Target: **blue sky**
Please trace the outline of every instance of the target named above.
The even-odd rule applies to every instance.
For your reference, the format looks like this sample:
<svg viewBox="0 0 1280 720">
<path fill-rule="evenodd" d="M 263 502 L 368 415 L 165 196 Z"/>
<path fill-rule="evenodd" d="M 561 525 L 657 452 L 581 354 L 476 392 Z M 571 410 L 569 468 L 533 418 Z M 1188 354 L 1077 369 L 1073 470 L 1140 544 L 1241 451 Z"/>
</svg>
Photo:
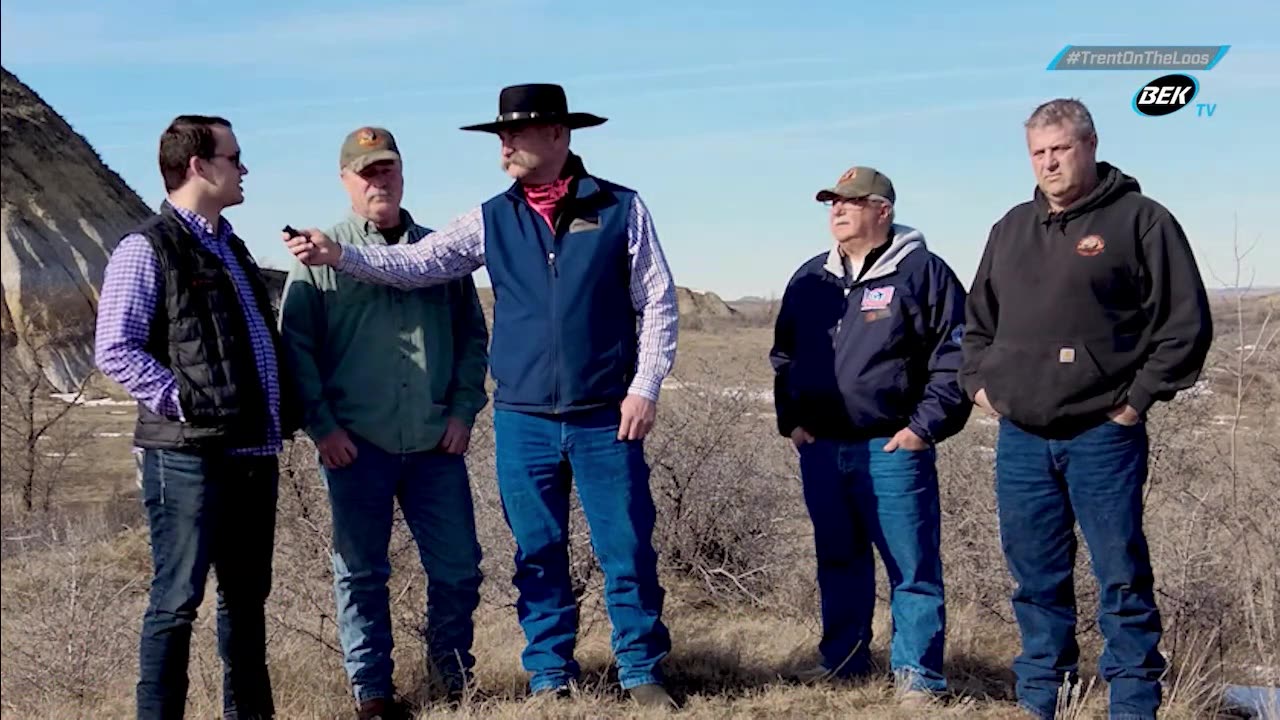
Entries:
<svg viewBox="0 0 1280 720">
<path fill-rule="evenodd" d="M 824 210 L 812 196 L 853 164 L 877 166 L 896 183 L 899 221 L 917 227 L 968 285 L 992 222 L 1034 190 L 1021 123 L 1038 102 L 1060 96 L 1080 97 L 1091 109 L 1100 132 L 1100 156 L 1132 175 L 1183 222 L 1211 287 L 1231 275 L 1233 221 L 1244 243 L 1259 243 L 1246 262 L 1257 284 L 1280 285 L 1280 241 L 1274 214 L 1279 196 L 1280 4 L 1273 2 L 1075 2 L 1054 7 L 1047 3 L 857 3 L 697 2 L 604 3 L 491 0 L 484 2 L 117 2 L 5 2 L 0 19 L 0 60 L 43 96 L 152 207 L 163 198 L 154 152 L 160 130 L 178 113 L 223 114 L 234 122 L 248 168 L 245 203 L 227 214 L 264 265 L 288 266 L 277 231 L 283 224 L 324 226 L 342 218 L 348 207 L 335 170 L 341 137 L 360 124 L 384 124 L 397 135 L 406 160 L 406 205 L 422 223 L 436 227 L 507 187 L 493 136 L 456 130 L 494 115 L 499 88 L 510 83 L 551 81 L 566 85 L 571 107 L 605 115 L 609 124 L 575 133 L 573 145 L 594 173 L 640 190 L 651 209 L 678 283 L 727 297 L 780 294 L 793 269 L 829 245 Z M 1198 74 L 1201 101 L 1218 104 L 1213 118 L 1196 118 L 1193 107 L 1163 118 L 1142 118 L 1129 107 L 1132 94 L 1157 71 L 1048 72 L 1047 63 L 1066 44 L 1231 44 L 1217 68 Z"/>
</svg>

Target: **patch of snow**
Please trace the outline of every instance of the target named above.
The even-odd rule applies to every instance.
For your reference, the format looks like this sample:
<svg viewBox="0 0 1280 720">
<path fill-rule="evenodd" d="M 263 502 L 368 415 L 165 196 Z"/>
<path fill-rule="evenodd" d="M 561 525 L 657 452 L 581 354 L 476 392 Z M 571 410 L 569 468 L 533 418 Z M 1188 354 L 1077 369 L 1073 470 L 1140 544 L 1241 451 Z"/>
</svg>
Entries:
<svg viewBox="0 0 1280 720">
<path fill-rule="evenodd" d="M 1199 380 L 1191 387 L 1181 393 L 1186 397 L 1199 397 L 1210 396 L 1214 394 L 1208 381 L 1204 380 Z"/>
<path fill-rule="evenodd" d="M 743 386 L 732 386 L 717 388 L 700 383 L 688 383 L 671 380 L 666 380 L 662 387 L 663 391 L 672 390 L 684 390 L 694 392 L 714 392 L 722 397 L 731 398 L 744 398 L 759 402 L 772 403 L 773 399 L 772 389 L 754 389 Z"/>
<path fill-rule="evenodd" d="M 1259 686 L 1228 685 L 1225 689 L 1223 695 L 1223 701 L 1230 708 L 1248 713 L 1248 717 L 1272 720 L 1280 717 L 1280 688 Z"/>
<path fill-rule="evenodd" d="M 52 393 L 51 397 L 67 403 L 89 407 L 116 406 L 133 406 L 137 403 L 132 400 L 118 400 L 110 398 L 101 398 L 90 400 L 86 400 L 82 395 L 75 393 Z"/>
</svg>

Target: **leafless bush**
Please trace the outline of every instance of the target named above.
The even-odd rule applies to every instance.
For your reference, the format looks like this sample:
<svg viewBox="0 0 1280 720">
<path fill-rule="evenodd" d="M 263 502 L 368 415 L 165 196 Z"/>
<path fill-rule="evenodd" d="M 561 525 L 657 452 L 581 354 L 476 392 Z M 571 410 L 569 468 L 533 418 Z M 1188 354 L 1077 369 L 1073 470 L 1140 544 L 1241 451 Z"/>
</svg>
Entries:
<svg viewBox="0 0 1280 720">
<path fill-rule="evenodd" d="M 659 549 L 662 566 L 668 577 L 687 577 L 703 589 L 707 598 L 719 604 L 751 603 L 758 606 L 771 605 L 776 590 L 795 586 L 797 562 L 803 559 L 811 543 L 803 522 L 803 502 L 794 473 L 785 464 L 786 441 L 775 433 L 771 416 L 759 414 L 766 404 L 757 391 L 742 387 L 705 386 L 675 378 L 676 389 L 665 392 L 660 422 L 649 442 L 649 457 L 653 472 L 651 484 L 658 512 L 655 541 Z"/>
<path fill-rule="evenodd" d="M 6 560 L 3 578 L 4 609 L 0 642 L 4 681 L 3 686 L 4 704 L 7 709 L 19 704 L 32 709 L 48 702 L 77 708 L 90 717 L 110 686 L 107 680 L 132 663 L 137 645 L 136 615 L 131 612 L 146 589 L 146 578 L 132 557 L 83 543 L 62 543 Z"/>
<path fill-rule="evenodd" d="M 23 364 L 10 349 L 0 359 L 0 473 L 4 489 L 18 494 L 22 509 L 28 512 L 38 509 L 47 512 L 51 509 L 56 486 L 64 473 L 64 466 L 74 450 L 85 438 L 66 431 L 64 420 L 94 378 L 94 373 L 87 375 L 65 403 L 53 404 L 48 399 L 53 389 L 41 364 L 44 353 L 31 353 L 33 360 Z"/>
</svg>

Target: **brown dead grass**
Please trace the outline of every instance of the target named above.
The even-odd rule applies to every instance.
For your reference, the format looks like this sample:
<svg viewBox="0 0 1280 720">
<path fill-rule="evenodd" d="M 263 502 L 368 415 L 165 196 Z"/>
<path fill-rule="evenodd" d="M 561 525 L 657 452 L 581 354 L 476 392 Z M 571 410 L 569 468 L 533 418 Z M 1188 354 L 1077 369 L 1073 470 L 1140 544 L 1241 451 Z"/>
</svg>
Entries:
<svg viewBox="0 0 1280 720">
<path fill-rule="evenodd" d="M 887 718 L 919 716 L 897 710 L 887 677 L 859 684 L 801 687 L 781 680 L 783 673 L 814 663 L 818 628 L 811 541 L 792 451 L 773 428 L 767 355 L 772 330 L 759 324 L 683 333 L 679 360 L 648 447 L 660 511 L 660 546 L 674 648 L 666 669 L 689 718 Z M 1222 472 L 1228 457 L 1232 383 L 1221 377 L 1234 345 L 1226 338 L 1202 392 L 1160 409 L 1152 421 L 1153 455 L 1148 521 L 1171 662 L 1165 718 L 1224 717 L 1216 703 L 1223 681 L 1255 681 L 1248 667 L 1280 664 L 1280 530 L 1260 508 L 1275 507 L 1280 403 L 1276 402 L 1277 352 L 1266 356 L 1236 429 L 1241 452 L 1232 473 Z M 3 567 L 0 576 L 0 711 L 4 718 L 132 718 L 138 632 L 151 565 L 126 437 L 92 437 L 58 483 L 59 510 L 44 517 L 17 513 L 7 490 L 3 496 Z M 610 666 L 609 629 L 600 598 L 603 583 L 579 509 L 574 505 L 573 564 L 584 619 L 579 658 L 586 670 L 578 696 L 568 701 L 530 700 L 518 657 L 524 641 L 512 605 L 510 535 L 502 521 L 493 482 L 492 440 L 486 412 L 478 426 L 469 458 L 487 576 L 477 623 L 478 688 L 459 708 L 443 706 L 417 639 L 425 588 L 410 539 L 402 524 L 393 533 L 392 613 L 396 636 L 397 685 L 424 718 L 650 718 L 621 697 Z M 1019 646 L 1007 603 L 1011 586 L 999 549 L 991 478 L 994 426 L 976 416 L 964 433 L 940 447 L 949 622 L 947 667 L 953 693 L 927 715 L 934 717 L 1014 718 L 1009 665 Z M 299 441 L 284 460 L 274 590 L 269 604 L 270 656 L 279 718 L 353 717 L 336 641 L 328 550 L 328 512 L 308 442 Z M 214 646 L 212 581 L 199 617 L 190 667 L 189 718 L 218 717 L 222 671 Z M 1083 544 L 1076 582 L 1080 599 L 1083 692 L 1069 717 L 1105 717 L 1106 688 L 1092 676 L 1101 641 L 1092 619 L 1096 592 Z M 129 407 L 80 407 L 69 416 L 68 435 L 131 432 Z M 882 664 L 887 660 L 888 612 L 880 606 L 873 652 Z M 882 571 L 877 596 L 886 599 Z"/>
</svg>

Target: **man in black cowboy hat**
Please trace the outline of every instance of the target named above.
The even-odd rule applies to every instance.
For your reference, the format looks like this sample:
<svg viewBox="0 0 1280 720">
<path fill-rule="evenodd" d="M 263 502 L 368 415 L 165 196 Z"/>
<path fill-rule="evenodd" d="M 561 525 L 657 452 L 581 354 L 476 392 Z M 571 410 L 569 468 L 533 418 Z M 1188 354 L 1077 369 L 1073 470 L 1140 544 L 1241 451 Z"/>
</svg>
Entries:
<svg viewBox="0 0 1280 720">
<path fill-rule="evenodd" d="M 654 424 L 659 390 L 674 361 L 677 331 L 675 287 L 648 210 L 635 191 L 587 173 L 580 158 L 569 150 L 570 130 L 604 124 L 605 118 L 569 110 L 562 87 L 536 83 L 503 88 L 496 120 L 461 129 L 496 133 L 501 140 L 501 164 L 515 184 L 417 244 L 374 248 L 337 244 L 314 228 L 284 242 L 303 263 L 330 265 L 361 280 L 409 288 L 443 283 L 486 266 L 494 286 L 495 300 L 490 367 L 495 380 L 494 415 L 498 483 L 506 518 L 518 545 L 514 582 L 519 592 L 518 611 L 528 644 L 522 656 L 532 691 L 566 694 L 580 672 L 574 654 L 578 616 L 569 577 L 568 524 L 572 478 L 592 532 L 592 543 L 606 577 L 606 596 L 621 684 L 639 703 L 658 706 L 675 704 L 664 688 L 659 666 L 672 645 L 661 615 L 664 597 L 651 540 L 655 516 L 642 440 Z"/>
</svg>

